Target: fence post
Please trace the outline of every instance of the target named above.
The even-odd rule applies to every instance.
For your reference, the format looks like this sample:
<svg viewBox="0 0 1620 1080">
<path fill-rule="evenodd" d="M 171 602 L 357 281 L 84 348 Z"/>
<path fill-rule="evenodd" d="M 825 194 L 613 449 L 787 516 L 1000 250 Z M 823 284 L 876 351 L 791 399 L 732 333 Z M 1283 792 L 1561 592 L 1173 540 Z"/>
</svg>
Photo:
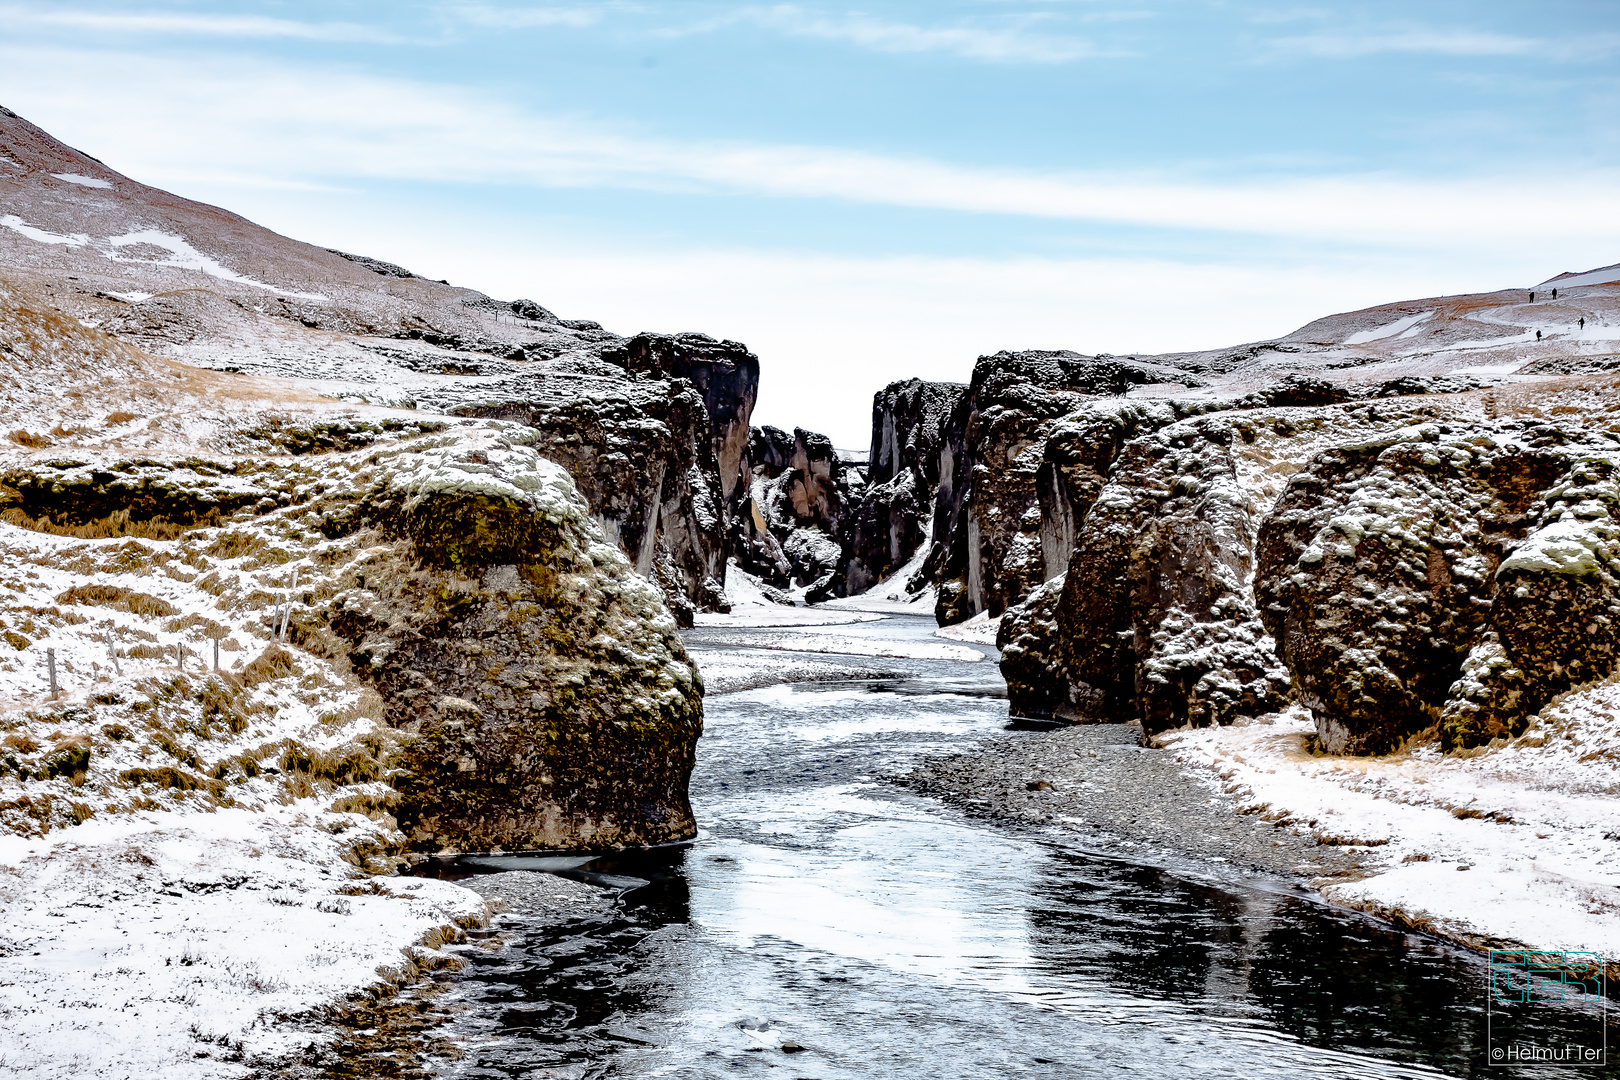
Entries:
<svg viewBox="0 0 1620 1080">
<path fill-rule="evenodd" d="M 115 671 L 115 675 L 121 676 L 121 671 L 119 663 L 112 633 L 109 630 L 106 635 L 106 642 L 109 650 L 109 654 Z"/>
<path fill-rule="evenodd" d="M 219 668 L 220 639 L 216 637 L 213 640 L 213 669 L 217 672 Z"/>
<path fill-rule="evenodd" d="M 296 567 L 292 575 L 291 585 L 287 593 L 285 606 L 277 636 L 278 640 L 284 640 L 290 619 L 290 611 L 293 600 L 293 593 L 297 590 L 298 578 L 298 570 Z"/>
<path fill-rule="evenodd" d="M 184 671 L 184 662 L 185 652 L 183 644 L 177 642 L 176 646 L 177 660 L 178 668 L 182 674 Z"/>
<path fill-rule="evenodd" d="M 54 648 L 47 648 L 46 653 L 48 672 L 48 677 L 52 700 L 57 699 L 59 692 L 56 675 L 56 658 Z"/>
</svg>

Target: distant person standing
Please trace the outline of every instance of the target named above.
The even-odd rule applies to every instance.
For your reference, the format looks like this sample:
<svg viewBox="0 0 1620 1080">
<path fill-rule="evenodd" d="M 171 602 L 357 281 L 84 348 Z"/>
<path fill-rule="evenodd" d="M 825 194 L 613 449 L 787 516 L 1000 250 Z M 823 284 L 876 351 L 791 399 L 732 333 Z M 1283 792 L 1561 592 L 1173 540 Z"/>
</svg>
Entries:
<svg viewBox="0 0 1620 1080">
<path fill-rule="evenodd" d="M 1584 331 L 1585 320 L 1583 315 L 1578 321 L 1580 330 Z"/>
<path fill-rule="evenodd" d="M 1538 329 L 1536 332 L 1536 339 L 1539 343 L 1542 339 L 1542 331 Z"/>
<path fill-rule="evenodd" d="M 1533 289 L 1529 293 L 1529 302 L 1534 304 L 1535 300 L 1535 293 Z"/>
<path fill-rule="evenodd" d="M 1558 296 L 1558 291 L 1556 287 L 1552 289 L 1551 298 L 1556 300 Z"/>
</svg>

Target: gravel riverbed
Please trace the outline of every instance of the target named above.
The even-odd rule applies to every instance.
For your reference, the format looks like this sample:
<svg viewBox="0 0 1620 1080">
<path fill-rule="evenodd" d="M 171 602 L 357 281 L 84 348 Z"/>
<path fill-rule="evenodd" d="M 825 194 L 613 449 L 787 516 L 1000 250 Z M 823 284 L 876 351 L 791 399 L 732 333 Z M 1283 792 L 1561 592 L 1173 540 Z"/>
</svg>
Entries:
<svg viewBox="0 0 1620 1080">
<path fill-rule="evenodd" d="M 1009 826 L 1060 830 L 1088 846 L 1121 852 L 1135 859 L 1193 859 L 1217 867 L 1282 875 L 1316 884 L 1362 874 L 1364 849 L 1319 843 L 1311 834 L 1243 813 L 1210 772 L 1180 760 L 1175 751 L 1142 747 L 1137 724 L 1075 726 L 1037 732 L 1008 732 L 985 742 L 975 751 L 932 758 L 899 780 L 914 790 Z"/>
</svg>

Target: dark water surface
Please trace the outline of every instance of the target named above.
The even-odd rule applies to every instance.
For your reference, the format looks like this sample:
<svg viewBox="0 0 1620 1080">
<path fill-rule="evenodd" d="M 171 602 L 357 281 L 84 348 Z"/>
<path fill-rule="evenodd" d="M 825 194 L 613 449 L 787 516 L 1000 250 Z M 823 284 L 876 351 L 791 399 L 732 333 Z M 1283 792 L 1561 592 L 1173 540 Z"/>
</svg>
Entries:
<svg viewBox="0 0 1620 1080">
<path fill-rule="evenodd" d="M 902 681 L 784 686 L 711 697 L 691 792 L 704 836 L 689 848 L 592 860 L 532 861 L 514 857 L 461 865 L 450 873 L 545 868 L 626 889 L 619 912 L 558 927 L 513 916 L 500 927 L 521 940 L 497 954 L 468 949 L 469 967 L 451 980 L 444 1000 L 457 1011 L 446 1033 L 467 1055 L 438 1066 L 446 1077 L 644 1077 L 919 1078 L 1159 1076 L 1209 1077 L 1616 1076 L 1620 1069 L 1491 1068 L 1484 1034 L 1487 966 L 1480 958 L 1311 901 L 1283 882 L 1152 866 L 988 828 L 879 778 L 905 772 L 921 756 L 965 747 L 1008 724 L 996 665 L 884 657 L 883 665 L 911 673 Z M 1516 1036 L 1547 1045 L 1595 1038 L 1599 1022 L 1590 1011 L 1540 1007 Z M 936 646 L 931 619 L 897 618 L 824 632 Z M 771 665 L 792 654 L 727 648 L 728 658 Z M 688 636 L 694 653 L 704 650 L 702 630 Z"/>
</svg>

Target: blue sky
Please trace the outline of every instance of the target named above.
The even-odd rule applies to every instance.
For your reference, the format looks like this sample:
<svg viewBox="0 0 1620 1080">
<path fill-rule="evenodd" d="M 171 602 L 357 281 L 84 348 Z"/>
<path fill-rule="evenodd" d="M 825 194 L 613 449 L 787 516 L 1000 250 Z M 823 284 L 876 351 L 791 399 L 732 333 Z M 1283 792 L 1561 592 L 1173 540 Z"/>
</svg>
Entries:
<svg viewBox="0 0 1620 1080">
<path fill-rule="evenodd" d="M 965 378 L 979 352 L 1036 346 L 1122 353 L 1213 346 L 1282 333 L 1319 315 L 1385 300 L 1533 283 L 1558 272 L 1620 261 L 1620 5 L 1608 0 L 1327 4 L 1190 0 L 944 0 L 932 3 L 0 3 L 0 102 L 134 177 L 231 208 L 299 239 L 358 250 L 503 297 L 531 296 L 569 316 L 598 318 L 615 331 L 696 329 L 749 342 L 764 361 L 760 419 L 825 429 L 845 446 L 864 443 L 869 393 L 893 377 Z"/>
</svg>

